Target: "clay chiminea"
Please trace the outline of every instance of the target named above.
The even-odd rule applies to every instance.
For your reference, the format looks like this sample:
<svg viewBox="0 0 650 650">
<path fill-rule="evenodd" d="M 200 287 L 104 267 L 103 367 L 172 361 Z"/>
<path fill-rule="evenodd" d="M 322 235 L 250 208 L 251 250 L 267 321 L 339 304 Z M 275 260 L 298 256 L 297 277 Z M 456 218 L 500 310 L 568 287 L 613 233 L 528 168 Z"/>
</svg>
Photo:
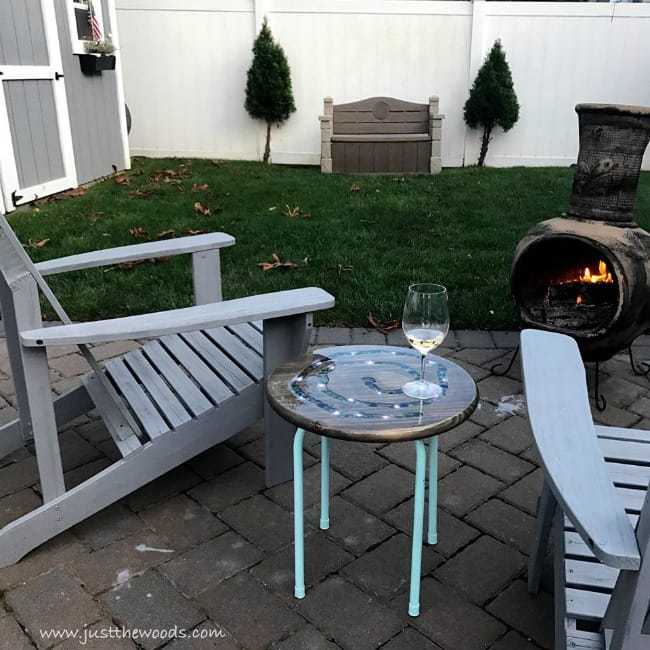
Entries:
<svg viewBox="0 0 650 650">
<path fill-rule="evenodd" d="M 512 266 L 511 287 L 523 320 L 528 326 L 568 334 L 576 339 L 586 361 L 602 361 L 628 346 L 650 326 L 650 234 L 634 222 L 633 211 L 643 155 L 650 139 L 650 108 L 618 105 L 581 104 L 575 107 L 579 117 L 580 149 L 567 216 L 542 222 L 533 227 L 518 244 Z"/>
</svg>

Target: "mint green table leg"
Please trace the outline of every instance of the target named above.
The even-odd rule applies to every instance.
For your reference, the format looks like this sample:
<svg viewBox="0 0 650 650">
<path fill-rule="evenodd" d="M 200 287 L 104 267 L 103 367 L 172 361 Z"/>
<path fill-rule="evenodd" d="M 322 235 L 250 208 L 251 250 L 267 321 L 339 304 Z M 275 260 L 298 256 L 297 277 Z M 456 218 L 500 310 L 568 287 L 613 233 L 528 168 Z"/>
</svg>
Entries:
<svg viewBox="0 0 650 650">
<path fill-rule="evenodd" d="M 303 448 L 304 430 L 299 428 L 295 432 L 293 447 L 294 489 L 294 541 L 295 563 L 295 587 L 294 594 L 296 598 L 301 599 L 305 597 L 304 573 L 304 524 L 303 501 Z"/>
<path fill-rule="evenodd" d="M 415 442 L 416 448 L 416 469 L 414 503 L 414 521 L 413 528 L 409 607 L 408 612 L 411 617 L 419 616 L 420 606 L 419 602 L 423 537 L 423 529 L 425 490 L 426 462 L 427 455 L 426 447 L 423 441 L 419 440 Z"/>
<path fill-rule="evenodd" d="M 329 440 L 326 436 L 321 436 L 321 506 L 320 529 L 325 530 L 329 529 L 329 444 Z"/>
<path fill-rule="evenodd" d="M 437 510 L 438 452 L 438 438 L 435 436 L 429 440 L 428 451 L 428 510 L 428 544 L 432 545 L 437 544 Z"/>
</svg>

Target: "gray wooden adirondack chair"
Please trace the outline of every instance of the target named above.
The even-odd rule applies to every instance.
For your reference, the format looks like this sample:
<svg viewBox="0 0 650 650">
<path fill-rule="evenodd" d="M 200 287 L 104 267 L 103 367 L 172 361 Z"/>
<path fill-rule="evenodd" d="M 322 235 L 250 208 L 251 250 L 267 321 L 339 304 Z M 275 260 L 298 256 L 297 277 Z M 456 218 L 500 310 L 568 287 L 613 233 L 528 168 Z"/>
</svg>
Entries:
<svg viewBox="0 0 650 650">
<path fill-rule="evenodd" d="M 545 483 L 538 510 L 537 534 L 529 565 L 529 591 L 538 591 L 547 541 L 552 529 L 554 542 L 556 650 L 571 648 L 622 650 L 650 649 L 650 490 L 650 432 L 646 431 L 594 425 L 590 411 L 584 367 L 575 340 L 563 335 L 527 330 L 521 334 L 522 361 L 530 423 L 545 472 Z"/>
<path fill-rule="evenodd" d="M 217 233 L 149 243 L 83 254 L 33 265 L 4 218 L 0 214 L 0 306 L 9 352 L 20 418 L 0 428 L 0 459 L 33 438 L 44 505 L 0 529 L 0 566 L 11 565 L 35 547 L 265 416 L 267 485 L 273 485 L 291 478 L 291 448 L 294 429 L 273 413 L 265 401 L 263 379 L 279 364 L 304 352 L 309 340 L 312 312 L 333 306 L 334 298 L 318 287 L 285 291 L 221 302 L 219 249 L 234 244 L 232 236 Z M 141 259 L 192 253 L 196 307 L 73 325 L 42 276 Z M 123 457 L 85 482 L 66 490 L 57 430 L 68 421 L 96 407 Z M 69 344 L 79 346 L 92 368 L 80 387 L 54 400 L 49 384 L 46 348 Z M 133 339 L 152 339 L 142 347 L 100 367 L 86 345 Z M 39 289 L 54 307 L 64 325 L 43 328 L 39 303 Z"/>
</svg>

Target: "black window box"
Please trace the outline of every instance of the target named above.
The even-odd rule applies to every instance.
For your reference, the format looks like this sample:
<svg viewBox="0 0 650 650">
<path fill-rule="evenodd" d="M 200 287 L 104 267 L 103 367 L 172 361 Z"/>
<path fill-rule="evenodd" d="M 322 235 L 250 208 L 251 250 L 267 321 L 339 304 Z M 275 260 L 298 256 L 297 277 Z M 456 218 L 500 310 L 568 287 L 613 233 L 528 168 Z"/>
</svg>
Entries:
<svg viewBox="0 0 650 650">
<path fill-rule="evenodd" d="M 114 70 L 115 68 L 116 59 L 114 55 L 106 55 L 83 54 L 79 55 L 81 68 L 82 72 L 87 75 L 93 75 L 100 74 L 104 70 Z"/>
</svg>

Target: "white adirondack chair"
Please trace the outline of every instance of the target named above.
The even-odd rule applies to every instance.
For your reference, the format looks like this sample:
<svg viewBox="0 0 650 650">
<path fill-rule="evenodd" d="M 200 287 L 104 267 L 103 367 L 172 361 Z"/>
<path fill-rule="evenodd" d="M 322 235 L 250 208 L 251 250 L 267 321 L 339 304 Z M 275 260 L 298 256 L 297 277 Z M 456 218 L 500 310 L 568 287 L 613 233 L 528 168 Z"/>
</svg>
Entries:
<svg viewBox="0 0 650 650">
<path fill-rule="evenodd" d="M 232 236 L 216 233 L 123 247 L 78 255 L 34 265 L 16 238 L 4 217 L 0 214 L 0 306 L 8 347 L 20 418 L 0 428 L 0 459 L 34 439 L 44 505 L 0 529 L 0 566 L 10 565 L 39 545 L 198 454 L 232 436 L 264 416 L 266 444 L 266 479 L 269 486 L 291 478 L 291 448 L 294 429 L 277 416 L 265 402 L 263 380 L 277 365 L 304 352 L 309 340 L 312 312 L 334 306 L 333 297 L 317 287 L 285 291 L 221 302 L 219 249 L 234 244 Z M 192 254 L 195 297 L 195 307 L 73 325 L 43 279 L 44 275 L 184 253 Z M 66 491 L 57 431 L 65 423 L 95 407 L 124 457 L 83 483 Z M 49 384 L 46 348 L 70 344 L 79 346 L 92 368 L 80 387 L 54 400 Z M 86 345 L 133 339 L 152 339 L 142 347 L 100 367 Z M 45 328 L 41 323 L 38 288 L 52 304 L 64 324 Z"/>
<path fill-rule="evenodd" d="M 545 483 L 538 510 L 537 534 L 529 566 L 529 589 L 533 594 L 539 589 L 541 570 L 549 534 L 553 529 L 555 577 L 555 650 L 570 648 L 621 650 L 650 649 L 650 621 L 648 617 L 650 596 L 650 432 L 594 425 L 590 411 L 584 367 L 575 340 L 563 335 L 527 330 L 521 334 L 522 361 L 530 422 L 545 472 Z"/>
</svg>

